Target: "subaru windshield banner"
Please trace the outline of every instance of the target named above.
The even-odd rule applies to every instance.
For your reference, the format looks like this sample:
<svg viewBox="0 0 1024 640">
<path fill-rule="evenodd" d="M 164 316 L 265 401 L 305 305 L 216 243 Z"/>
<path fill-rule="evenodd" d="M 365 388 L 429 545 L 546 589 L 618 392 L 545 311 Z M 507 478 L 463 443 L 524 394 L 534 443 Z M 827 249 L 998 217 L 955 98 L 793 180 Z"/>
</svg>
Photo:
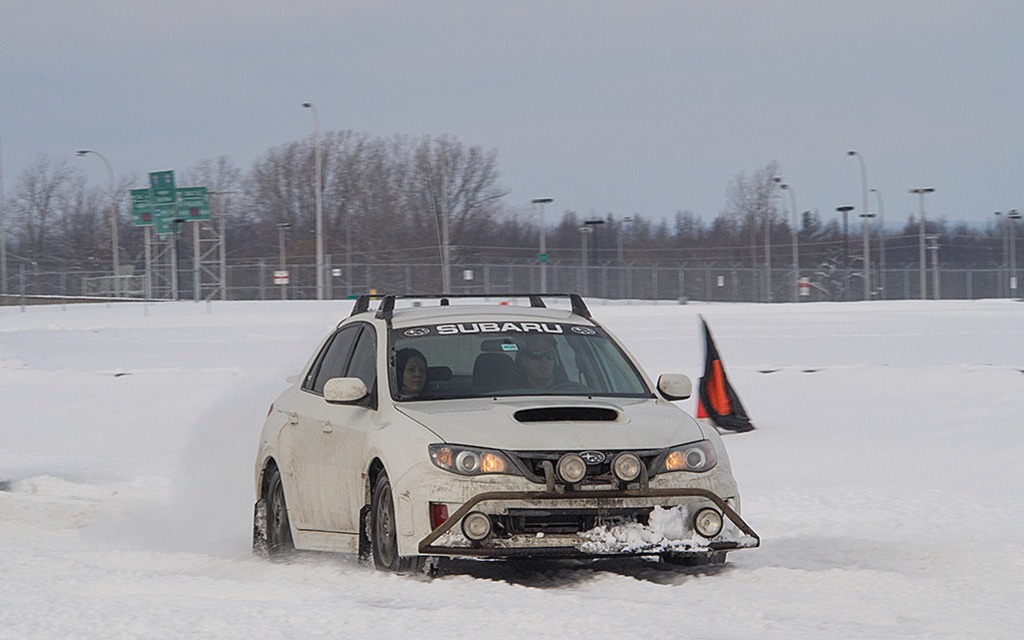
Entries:
<svg viewBox="0 0 1024 640">
<path fill-rule="evenodd" d="M 587 325 L 567 324 L 543 322 L 476 322 L 454 323 L 415 327 L 395 330 L 405 337 L 421 337 L 431 335 L 492 334 L 545 334 L 556 335 L 573 334 L 583 336 L 590 336 L 605 335 L 599 328 Z"/>
</svg>

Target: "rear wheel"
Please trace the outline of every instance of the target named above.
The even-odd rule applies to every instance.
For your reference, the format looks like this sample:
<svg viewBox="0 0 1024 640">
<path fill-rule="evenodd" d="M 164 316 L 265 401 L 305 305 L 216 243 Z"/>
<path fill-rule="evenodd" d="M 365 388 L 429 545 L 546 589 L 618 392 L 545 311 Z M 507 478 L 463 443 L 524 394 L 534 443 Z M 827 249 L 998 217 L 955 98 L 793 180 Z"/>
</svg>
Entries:
<svg viewBox="0 0 1024 640">
<path fill-rule="evenodd" d="M 398 554 L 397 532 L 393 494 L 389 479 L 386 473 L 382 471 L 374 484 L 371 501 L 369 532 L 371 552 L 375 568 L 382 571 L 399 572 L 416 572 L 423 569 L 425 560 L 422 556 L 403 557 Z"/>
<path fill-rule="evenodd" d="M 283 485 L 279 469 L 274 469 L 267 486 L 265 497 L 265 526 L 266 548 L 267 554 L 271 556 L 281 555 L 294 550 L 294 546 L 291 534 Z"/>
</svg>

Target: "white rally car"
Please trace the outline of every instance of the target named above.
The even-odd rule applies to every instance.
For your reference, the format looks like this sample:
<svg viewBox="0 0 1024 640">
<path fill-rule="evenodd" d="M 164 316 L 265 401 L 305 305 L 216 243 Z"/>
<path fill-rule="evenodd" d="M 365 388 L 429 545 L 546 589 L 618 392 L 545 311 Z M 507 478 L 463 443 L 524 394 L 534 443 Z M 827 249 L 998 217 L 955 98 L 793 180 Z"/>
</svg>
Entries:
<svg viewBox="0 0 1024 640">
<path fill-rule="evenodd" d="M 254 552 L 271 555 L 297 549 L 358 553 L 386 571 L 412 571 L 437 565 L 427 559 L 466 558 L 656 556 L 668 562 L 688 565 L 724 562 L 727 551 L 758 546 L 759 537 L 740 517 L 740 497 L 722 441 L 715 428 L 699 423 L 671 402 L 690 397 L 692 384 L 684 374 L 664 374 L 654 386 L 627 351 L 591 315 L 582 299 L 574 294 L 520 296 L 530 306 L 491 303 L 466 296 L 382 296 L 377 310 L 370 310 L 371 296 L 358 298 L 351 314 L 325 339 L 295 382 L 274 401 L 262 430 L 255 470 Z M 564 308 L 549 308 L 543 299 L 567 303 Z"/>
</svg>

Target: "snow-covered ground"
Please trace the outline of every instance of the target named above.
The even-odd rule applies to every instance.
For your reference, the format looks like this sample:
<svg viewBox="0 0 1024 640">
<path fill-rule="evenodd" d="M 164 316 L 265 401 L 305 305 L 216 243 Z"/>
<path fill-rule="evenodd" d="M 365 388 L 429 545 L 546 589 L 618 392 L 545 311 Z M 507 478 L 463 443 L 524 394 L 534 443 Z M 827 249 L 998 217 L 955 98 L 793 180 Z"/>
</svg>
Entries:
<svg viewBox="0 0 1024 640">
<path fill-rule="evenodd" d="M 668 570 L 647 561 L 609 561 L 586 567 L 472 564 L 432 581 L 379 574 L 348 557 L 303 554 L 286 563 L 250 557 L 253 461 L 260 426 L 273 397 L 352 304 L 341 302 L 189 303 L 0 307 L 0 609 L 0 638 L 360 637 L 619 638 L 1020 638 L 1024 630 L 1024 304 L 1006 301 L 748 305 L 616 305 L 590 301 L 596 316 L 614 330 L 651 373 L 680 372 L 699 378 L 704 357 L 697 314 L 707 317 L 731 380 L 757 427 L 755 432 L 725 436 L 743 497 L 744 517 L 763 538 L 762 548 L 734 553 L 721 571 Z"/>
</svg>

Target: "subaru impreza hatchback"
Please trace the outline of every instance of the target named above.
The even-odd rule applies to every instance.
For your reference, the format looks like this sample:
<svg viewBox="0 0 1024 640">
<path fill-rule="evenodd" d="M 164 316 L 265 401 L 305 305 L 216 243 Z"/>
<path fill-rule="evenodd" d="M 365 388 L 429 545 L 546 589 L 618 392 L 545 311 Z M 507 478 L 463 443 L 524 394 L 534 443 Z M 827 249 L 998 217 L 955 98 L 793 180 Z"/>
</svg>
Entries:
<svg viewBox="0 0 1024 640">
<path fill-rule="evenodd" d="M 370 310 L 372 296 L 359 297 L 350 316 L 328 335 L 294 382 L 273 403 L 262 430 L 255 470 L 254 552 L 272 555 L 295 549 L 356 553 L 384 571 L 412 571 L 435 567 L 439 558 L 469 558 L 655 556 L 667 562 L 691 565 L 723 562 L 728 551 L 759 546 L 759 537 L 740 517 L 740 497 L 722 441 L 715 429 L 692 418 L 672 402 L 690 397 L 692 384 L 684 374 L 663 374 L 655 385 L 576 294 L 507 297 L 500 304 L 471 296 L 381 296 L 376 310 Z"/>
</svg>

